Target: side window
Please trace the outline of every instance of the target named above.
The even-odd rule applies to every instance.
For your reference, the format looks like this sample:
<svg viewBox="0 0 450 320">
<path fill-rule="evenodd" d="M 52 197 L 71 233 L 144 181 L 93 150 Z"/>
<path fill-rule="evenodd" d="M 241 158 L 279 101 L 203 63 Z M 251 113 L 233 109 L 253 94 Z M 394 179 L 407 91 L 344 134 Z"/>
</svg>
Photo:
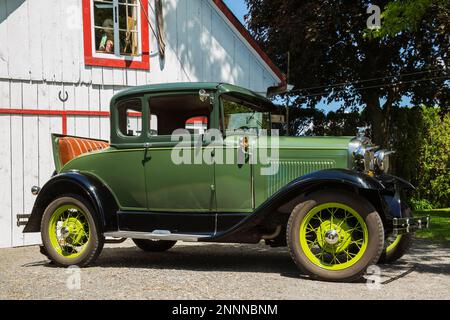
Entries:
<svg viewBox="0 0 450 320">
<path fill-rule="evenodd" d="M 222 130 L 223 128 L 226 134 L 232 134 L 238 131 L 253 131 L 257 132 L 262 129 L 270 130 L 270 113 L 259 109 L 259 107 L 225 96 L 222 101 L 223 109 L 223 126 L 221 122 Z"/>
<path fill-rule="evenodd" d="M 141 136 L 142 132 L 142 108 L 141 101 L 136 99 L 137 100 L 130 100 L 119 103 L 118 107 L 119 121 L 119 125 L 118 125 L 121 135 L 128 137 L 137 137 Z"/>
<path fill-rule="evenodd" d="M 170 136 L 176 129 L 187 129 L 193 134 L 199 134 L 203 133 L 209 128 L 212 109 L 209 101 L 200 101 L 198 94 L 180 95 L 157 97 L 150 97 L 149 101 L 150 113 L 150 136 Z"/>
</svg>

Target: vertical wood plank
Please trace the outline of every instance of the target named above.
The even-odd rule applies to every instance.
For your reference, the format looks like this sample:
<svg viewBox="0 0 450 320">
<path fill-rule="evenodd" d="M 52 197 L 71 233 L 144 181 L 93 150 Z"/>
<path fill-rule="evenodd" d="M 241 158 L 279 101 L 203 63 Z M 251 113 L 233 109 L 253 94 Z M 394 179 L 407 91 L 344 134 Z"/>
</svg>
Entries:
<svg viewBox="0 0 450 320">
<path fill-rule="evenodd" d="M 0 80 L 0 108 L 10 108 L 10 82 L 7 80 Z"/>
<path fill-rule="evenodd" d="M 12 177 L 11 173 L 12 169 L 11 154 L 11 116 L 5 115 L 0 115 L 0 141 L 2 141 L 2 147 L 0 151 L 0 180 L 2 184 L 0 195 L 0 247 L 10 247 L 12 244 L 12 228 L 13 222 L 12 218 L 11 197 L 11 193 Z"/>
<path fill-rule="evenodd" d="M 6 3 L 8 19 L 6 20 L 8 37 L 9 41 L 5 42 L 8 49 L 9 63 L 9 76 L 15 79 L 30 79 L 30 67 L 28 63 L 24 63 L 30 61 L 30 52 L 28 47 L 29 41 L 28 10 L 27 4 L 22 0 L 8 0 Z"/>
<path fill-rule="evenodd" d="M 100 111 L 100 93 L 99 89 L 94 87 L 95 86 L 90 86 L 89 89 L 89 110 L 92 111 Z M 97 139 L 101 138 L 100 137 L 100 118 L 98 117 L 90 117 L 89 120 L 89 137 Z"/>
<path fill-rule="evenodd" d="M 11 215 L 12 213 L 11 221 L 18 214 L 24 214 L 24 202 L 23 195 L 24 185 L 23 154 L 23 120 L 22 116 L 11 116 L 11 161 L 12 165 L 11 172 L 12 177 L 11 200 Z M 13 222 L 11 225 L 12 236 L 11 237 L 12 241 L 11 242 L 12 246 L 19 246 L 24 244 L 23 234 Z"/>
<path fill-rule="evenodd" d="M 102 85 L 103 83 L 103 71 L 101 67 L 92 67 L 91 71 L 92 73 L 92 84 L 97 85 Z"/>
<path fill-rule="evenodd" d="M 7 47 L 5 44 L 8 42 L 7 31 L 7 24 L 6 20 L 7 16 L 7 11 L 6 0 L 0 0 L 0 44 L 4 44 L 0 46 L 0 78 L 9 78 L 8 67 L 8 61 L 9 59 Z"/>
<path fill-rule="evenodd" d="M 28 24 L 28 30 L 29 36 L 28 49 L 30 53 L 29 57 L 30 79 L 33 80 L 41 80 L 43 76 L 42 53 L 42 48 L 41 37 L 42 33 L 41 26 L 41 19 L 40 15 L 35 13 L 40 12 L 41 6 L 41 1 L 26 1 L 26 5 L 28 6 L 27 14 Z"/>
<path fill-rule="evenodd" d="M 22 91 L 22 83 L 19 81 L 11 81 L 10 84 L 10 107 L 13 108 L 21 109 L 23 108 Z"/>
<path fill-rule="evenodd" d="M 100 93 L 100 110 L 103 111 L 110 111 L 110 101 L 114 94 L 114 88 L 109 86 L 101 88 Z M 101 139 L 109 141 L 110 137 L 110 133 L 109 118 L 107 117 L 102 117 L 100 120 L 100 135 Z"/>
<path fill-rule="evenodd" d="M 35 185 L 39 185 L 39 139 L 38 118 L 35 116 L 23 116 L 23 150 L 22 148 L 23 155 L 23 187 L 22 191 L 23 199 L 23 212 L 27 214 L 31 213 L 35 199 L 35 198 L 30 191 L 31 187 Z M 25 245 L 36 244 L 35 237 L 24 233 L 23 237 Z M 17 230 L 22 233 L 23 227 L 21 227 Z"/>
<path fill-rule="evenodd" d="M 120 68 L 113 68 L 113 85 L 120 86 L 126 85 L 125 84 L 125 73 L 124 69 Z"/>
<path fill-rule="evenodd" d="M 113 68 L 108 67 L 104 67 L 102 68 L 103 72 L 103 77 L 102 84 L 105 85 L 114 85 Z"/>
<path fill-rule="evenodd" d="M 56 81 L 61 82 L 62 80 L 63 67 L 62 54 L 62 46 L 68 44 L 63 44 L 62 39 L 62 28 L 64 16 L 63 16 L 61 11 L 62 1 L 56 0 L 48 0 L 44 1 L 39 1 L 41 8 L 39 12 L 41 19 L 42 34 L 41 37 L 42 45 L 43 73 L 43 80 L 50 81 Z"/>
<path fill-rule="evenodd" d="M 39 186 L 43 186 L 50 177 L 55 169 L 52 155 L 51 136 L 51 118 L 55 117 L 43 116 L 38 116 L 38 125 L 39 133 L 38 131 L 39 141 Z M 49 84 L 43 83 L 38 85 L 38 109 L 50 109 Z"/>
<path fill-rule="evenodd" d="M 75 106 L 76 110 L 88 111 L 90 103 L 89 102 L 89 90 L 88 86 L 82 85 L 76 85 L 75 88 Z M 89 117 L 84 117 L 78 116 L 74 117 L 76 125 L 75 126 L 75 136 L 88 137 L 89 135 Z"/>
</svg>

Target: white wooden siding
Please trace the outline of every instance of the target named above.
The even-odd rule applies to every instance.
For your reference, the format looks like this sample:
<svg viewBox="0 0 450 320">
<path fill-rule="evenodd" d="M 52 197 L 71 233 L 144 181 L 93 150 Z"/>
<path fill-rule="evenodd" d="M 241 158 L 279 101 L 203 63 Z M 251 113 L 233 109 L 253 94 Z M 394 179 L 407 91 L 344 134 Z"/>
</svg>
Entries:
<svg viewBox="0 0 450 320">
<path fill-rule="evenodd" d="M 127 87 L 147 84 L 188 81 L 217 82 L 227 82 L 243 86 L 258 92 L 264 92 L 268 86 L 278 84 L 280 80 L 219 10 L 211 0 L 163 0 L 166 37 L 166 56 L 163 62 L 158 55 L 157 42 L 150 27 L 150 70 L 132 70 L 103 67 L 84 66 L 83 32 L 81 0 L 0 0 L 0 108 L 21 109 L 109 111 L 109 101 L 114 94 Z M 22 235 L 22 228 L 16 226 L 16 214 L 30 213 L 35 199 L 30 192 L 31 185 L 43 186 L 54 170 L 50 133 L 62 133 L 62 121 L 61 116 L 0 114 L 0 220 L 0 247 L 17 246 L 41 242 L 39 234 Z M 68 134 L 109 140 L 109 119 L 105 117 L 79 117 L 69 116 L 67 120 Z M 154 0 L 149 0 L 148 12 L 151 24 L 155 29 Z M 61 102 L 58 96 L 60 92 L 63 97 L 67 91 L 67 101 Z M 147 22 L 142 16 L 142 24 Z"/>
</svg>

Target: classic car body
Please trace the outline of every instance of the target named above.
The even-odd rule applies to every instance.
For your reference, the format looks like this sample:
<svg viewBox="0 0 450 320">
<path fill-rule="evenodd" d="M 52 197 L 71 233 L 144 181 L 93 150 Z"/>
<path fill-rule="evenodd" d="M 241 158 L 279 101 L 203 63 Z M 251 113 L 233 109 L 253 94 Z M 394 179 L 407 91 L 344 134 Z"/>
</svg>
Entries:
<svg viewBox="0 0 450 320">
<path fill-rule="evenodd" d="M 380 151 L 376 155 L 370 142 L 366 137 L 279 137 L 271 131 L 273 115 L 279 113 L 270 101 L 248 90 L 227 84 L 211 83 L 189 83 L 146 86 L 126 90 L 116 95 L 111 102 L 111 142 L 56 135 L 52 135 L 56 173 L 42 189 L 34 189 L 37 197 L 32 213 L 24 232 L 41 232 L 46 210 L 54 200 L 67 195 L 76 195 L 87 203 L 85 211 L 93 211 L 95 229 L 102 237 L 127 238 L 146 240 L 257 243 L 263 240 L 273 246 L 287 245 L 288 220 L 299 204 L 309 200 L 309 196 L 325 191 L 349 193 L 367 201 L 376 211 L 382 223 L 383 238 L 410 232 L 427 225 L 427 220 L 415 219 L 405 214 L 406 207 L 403 203 L 405 194 L 414 187 L 404 180 L 387 174 L 384 169 L 388 164 L 388 152 Z M 348 276 L 341 276 L 327 280 L 351 279 L 363 269 Z M 175 129 L 183 129 L 191 136 L 173 135 Z M 204 132 L 208 129 L 220 133 L 219 139 Z M 174 161 L 174 156 L 180 155 L 186 162 Z M 193 123 L 193 119 L 202 119 L 197 127 Z M 61 245 L 61 240 L 54 240 L 53 244 Z M 61 265 L 71 264 L 67 262 L 58 261 Z M 219 155 L 225 160 L 218 160 Z"/>
</svg>

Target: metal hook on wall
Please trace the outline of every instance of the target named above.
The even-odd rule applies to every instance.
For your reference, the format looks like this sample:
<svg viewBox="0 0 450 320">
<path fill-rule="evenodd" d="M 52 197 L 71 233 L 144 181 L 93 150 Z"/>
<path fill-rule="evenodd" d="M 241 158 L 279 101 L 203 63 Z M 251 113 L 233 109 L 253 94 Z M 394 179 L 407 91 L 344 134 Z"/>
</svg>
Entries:
<svg viewBox="0 0 450 320">
<path fill-rule="evenodd" d="M 58 96 L 60 101 L 64 103 L 65 102 L 68 100 L 69 96 L 67 92 L 68 91 L 64 91 L 64 93 L 65 97 L 63 99 L 61 95 L 62 94 L 62 90 L 61 92 L 60 90 Z"/>
</svg>

